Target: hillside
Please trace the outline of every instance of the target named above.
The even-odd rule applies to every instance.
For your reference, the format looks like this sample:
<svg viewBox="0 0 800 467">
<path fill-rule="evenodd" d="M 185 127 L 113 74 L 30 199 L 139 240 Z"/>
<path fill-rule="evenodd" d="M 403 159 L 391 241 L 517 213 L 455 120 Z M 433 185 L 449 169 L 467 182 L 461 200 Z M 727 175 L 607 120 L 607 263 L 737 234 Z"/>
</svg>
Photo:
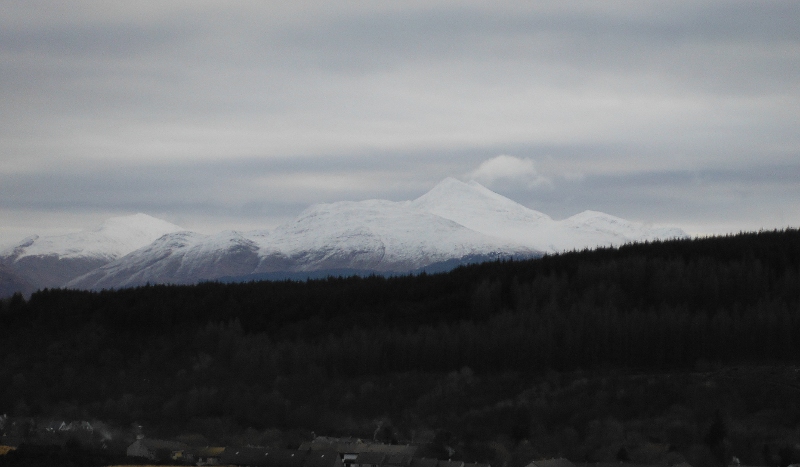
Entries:
<svg viewBox="0 0 800 467">
<path fill-rule="evenodd" d="M 181 230 L 179 226 L 140 213 L 128 216 L 111 218 L 92 229 L 66 234 L 40 237 L 35 235 L 25 239 L 15 246 L 0 252 L 0 265 L 14 272 L 25 279 L 28 285 L 12 287 L 9 293 L 0 289 L 0 297 L 6 297 L 17 291 L 25 293 L 42 288 L 62 287 L 70 280 L 149 244 L 163 235 Z"/>
</svg>

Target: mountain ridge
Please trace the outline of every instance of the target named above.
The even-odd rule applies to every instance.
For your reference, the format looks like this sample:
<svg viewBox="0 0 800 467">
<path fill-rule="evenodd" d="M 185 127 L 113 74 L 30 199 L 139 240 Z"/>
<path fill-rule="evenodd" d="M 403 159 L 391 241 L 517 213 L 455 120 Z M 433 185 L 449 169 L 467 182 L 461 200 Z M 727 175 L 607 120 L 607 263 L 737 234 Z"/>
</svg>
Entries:
<svg viewBox="0 0 800 467">
<path fill-rule="evenodd" d="M 528 208 L 473 181 L 466 183 L 453 178 L 446 178 L 415 200 L 394 202 L 385 200 L 343 201 L 309 206 L 294 219 L 271 230 L 225 231 L 209 235 L 188 231 L 176 225 L 142 214 L 109 219 L 94 229 L 55 237 L 30 237 L 0 253 L 0 262 L 37 287 L 64 287 L 95 290 L 137 286 L 147 283 L 187 284 L 223 278 L 285 276 L 290 277 L 322 271 L 361 271 L 365 273 L 398 274 L 424 270 L 434 264 L 438 268 L 454 267 L 478 258 L 531 257 L 568 250 L 620 245 L 631 242 L 689 236 L 679 229 L 654 228 L 595 211 L 585 211 L 563 220 L 555 220 L 545 214 Z"/>
<path fill-rule="evenodd" d="M 33 235 L 24 239 L 18 244 L 0 252 L 0 263 L 32 284 L 34 288 L 61 287 L 70 280 L 104 265 L 133 251 L 149 244 L 165 234 L 183 229 L 178 226 L 142 213 L 127 216 L 110 218 L 91 229 L 62 235 L 44 236 Z"/>
</svg>

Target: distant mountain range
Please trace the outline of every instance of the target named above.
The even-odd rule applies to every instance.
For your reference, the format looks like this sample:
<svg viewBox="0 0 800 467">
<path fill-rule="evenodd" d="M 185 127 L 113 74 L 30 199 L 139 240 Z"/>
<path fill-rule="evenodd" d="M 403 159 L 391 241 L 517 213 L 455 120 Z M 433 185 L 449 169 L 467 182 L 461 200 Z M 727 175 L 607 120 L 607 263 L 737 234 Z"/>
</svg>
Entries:
<svg viewBox="0 0 800 467">
<path fill-rule="evenodd" d="M 58 236 L 43 237 L 33 236 L 0 253 L 0 297 L 47 287 L 87 289 L 125 288 L 150 283 L 190 284 L 206 280 L 300 279 L 336 275 L 379 273 L 384 274 L 448 270 L 460 264 L 507 257 L 533 257 L 567 250 L 619 245 L 637 241 L 688 237 L 679 228 L 654 228 L 590 210 L 557 222 L 543 213 L 529 209 L 474 182 L 465 183 L 448 177 L 416 200 L 400 202 L 373 200 L 313 205 L 295 219 L 275 229 L 246 232 L 227 231 L 212 235 L 199 234 L 144 214 L 109 219 L 93 230 Z"/>
</svg>

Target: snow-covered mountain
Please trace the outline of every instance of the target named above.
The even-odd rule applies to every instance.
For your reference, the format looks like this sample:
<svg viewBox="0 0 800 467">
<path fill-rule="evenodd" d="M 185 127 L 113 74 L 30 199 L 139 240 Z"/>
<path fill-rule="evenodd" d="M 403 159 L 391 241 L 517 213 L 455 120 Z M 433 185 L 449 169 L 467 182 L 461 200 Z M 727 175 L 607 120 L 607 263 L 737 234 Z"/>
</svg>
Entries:
<svg viewBox="0 0 800 467">
<path fill-rule="evenodd" d="M 85 289 L 101 289 L 130 287 L 150 283 L 189 284 L 226 276 L 237 276 L 252 273 L 259 262 L 258 245 L 237 232 L 225 232 L 212 236 L 186 231 L 182 231 L 164 235 L 152 243 L 125 256 L 100 267 L 67 283 L 66 287 Z"/>
<path fill-rule="evenodd" d="M 427 193 L 408 204 L 456 222 L 478 232 L 524 245 L 543 252 L 554 253 L 576 249 L 593 248 L 601 246 L 617 246 L 631 242 L 671 238 L 684 238 L 688 235 L 679 228 L 653 228 L 596 211 L 586 211 L 561 221 L 554 220 L 545 214 L 525 207 L 484 187 L 475 181 L 467 183 L 448 177 Z"/>
<path fill-rule="evenodd" d="M 142 213 L 129 216 L 110 218 L 94 229 L 62 235 L 44 237 L 34 236 L 25 239 L 17 245 L 0 252 L 0 263 L 31 282 L 38 288 L 62 286 L 68 281 L 151 243 L 164 234 L 182 230 L 180 227 Z"/>
<path fill-rule="evenodd" d="M 48 285 L 87 289 L 118 288 L 153 283 L 187 284 L 227 277 L 250 277 L 267 274 L 338 270 L 404 273 L 436 264 L 457 264 L 470 258 L 515 257 L 535 257 L 543 253 L 621 244 L 628 242 L 688 236 L 682 230 L 653 228 L 594 211 L 587 211 L 560 221 L 525 207 L 474 182 L 466 183 L 448 177 L 418 199 L 401 202 L 374 200 L 313 205 L 295 219 L 271 231 L 225 232 L 210 236 L 183 230 L 171 224 L 143 215 L 112 219 L 93 231 L 43 239 L 33 238 L 4 253 L 5 264 L 26 266 L 26 258 L 36 258 L 45 270 L 70 259 L 80 259 L 81 273 L 76 266 L 49 279 Z"/>
<path fill-rule="evenodd" d="M 258 231 L 246 233 L 228 232 L 212 237 L 186 232 L 166 235 L 150 245 L 112 262 L 68 283 L 68 287 L 94 289 L 123 287 L 154 283 L 194 283 L 203 280 L 263 273 L 350 269 L 383 272 L 405 272 L 448 260 L 481 255 L 500 257 L 538 255 L 536 250 L 476 232 L 457 223 L 402 203 L 379 200 L 341 202 L 311 206 L 293 221 L 279 227 L 273 232 Z"/>
<path fill-rule="evenodd" d="M 518 254 L 531 255 L 539 252 L 523 245 L 487 236 L 455 222 L 425 211 L 415 209 L 407 204 L 381 200 L 314 205 L 306 210 L 295 220 L 276 229 L 262 250 L 264 259 L 255 272 L 267 272 L 281 270 L 283 261 L 288 260 L 292 270 L 310 270 L 348 268 L 382 271 L 405 271 L 419 268 L 431 263 L 473 255 L 486 254 L 509 255 Z"/>
</svg>

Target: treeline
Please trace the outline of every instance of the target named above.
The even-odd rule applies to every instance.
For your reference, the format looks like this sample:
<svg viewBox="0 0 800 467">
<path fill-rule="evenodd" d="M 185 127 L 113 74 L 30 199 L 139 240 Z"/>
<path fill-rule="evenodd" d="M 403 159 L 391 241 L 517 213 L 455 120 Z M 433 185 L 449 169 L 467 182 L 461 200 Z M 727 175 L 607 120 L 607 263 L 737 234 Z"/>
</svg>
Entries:
<svg viewBox="0 0 800 467">
<path fill-rule="evenodd" d="M 613 368 L 663 371 L 695 368 L 699 362 L 725 363 L 800 362 L 800 232 L 795 229 L 700 239 L 657 242 L 562 254 L 526 261 L 502 261 L 462 267 L 445 274 L 398 277 L 334 278 L 301 282 L 206 283 L 193 286 L 152 286 L 105 292 L 50 290 L 36 292 L 27 302 L 19 295 L 1 303 L 0 317 L 0 382 L 0 413 L 39 416 L 56 413 L 75 419 L 93 417 L 125 424 L 143 420 L 181 430 L 193 422 L 200 430 L 225 432 L 225 426 L 207 427 L 225 417 L 238 426 L 320 429 L 345 431 L 358 425 L 354 420 L 384 415 L 422 426 L 421 411 L 435 418 L 435 409 L 425 409 L 443 374 L 467 369 L 479 377 L 495 374 L 542 375 L 552 372 Z M 522 437 L 529 426 L 515 422 L 499 431 Z M 394 387 L 392 375 L 406 375 Z M 494 423 L 512 423 L 499 415 Z"/>
</svg>

